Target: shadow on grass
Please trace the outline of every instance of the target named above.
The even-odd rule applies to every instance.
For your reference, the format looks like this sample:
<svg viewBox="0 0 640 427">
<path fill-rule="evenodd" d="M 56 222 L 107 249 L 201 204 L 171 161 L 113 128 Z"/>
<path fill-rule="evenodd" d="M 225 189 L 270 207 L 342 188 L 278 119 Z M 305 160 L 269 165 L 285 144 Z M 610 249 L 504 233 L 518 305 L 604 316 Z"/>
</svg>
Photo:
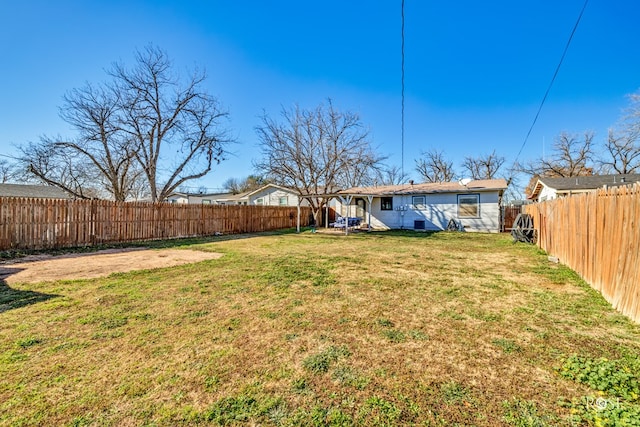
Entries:
<svg viewBox="0 0 640 427">
<path fill-rule="evenodd" d="M 226 234 L 211 236 L 179 238 L 163 240 L 150 240 L 116 243 L 108 243 L 89 246 L 33 250 L 10 250 L 0 251 L 0 260 L 15 260 L 31 255 L 45 254 L 54 256 L 78 254 L 89 254 L 110 249 L 154 249 L 177 248 L 209 243 L 238 240 L 266 236 L 297 234 L 296 228 L 271 231 L 239 234 Z M 391 237 L 431 238 L 440 235 L 449 235 L 453 237 L 462 233 L 442 231 L 416 231 L 407 229 L 403 230 L 393 229 L 395 230 L 350 230 L 349 236 L 374 236 L 378 238 Z M 301 234 L 305 234 L 317 231 L 317 235 L 334 236 L 344 235 L 344 230 L 322 227 L 315 229 L 308 227 L 302 227 Z M 0 274 L 0 281 L 3 275 Z"/>
<path fill-rule="evenodd" d="M 13 260 L 23 258 L 30 255 L 48 254 L 53 256 L 75 254 L 89 254 L 100 251 L 111 249 L 154 249 L 177 248 L 199 244 L 233 240 L 237 240 L 263 236 L 292 234 L 296 233 L 296 228 L 272 231 L 240 234 L 227 234 L 212 236 L 194 237 L 180 238 L 161 240 L 147 240 L 118 243 L 107 243 L 90 246 L 56 248 L 32 250 L 26 249 L 0 251 L 0 260 Z"/>
<path fill-rule="evenodd" d="M 45 301 L 60 296 L 53 294 L 47 294 L 33 291 L 13 289 L 7 285 L 4 278 L 17 273 L 22 269 L 14 268 L 10 268 L 2 267 L 0 273 L 0 314 L 6 311 Z"/>
<path fill-rule="evenodd" d="M 389 237 L 401 237 L 418 238 L 422 239 L 427 238 L 431 238 L 440 235 L 441 233 L 450 234 L 457 234 L 453 233 L 437 230 L 439 231 L 424 231 L 420 230 L 418 231 L 406 229 L 404 230 L 399 229 L 385 230 L 373 230 L 369 231 L 365 229 L 361 229 L 349 230 L 349 234 L 345 235 L 344 229 L 318 228 L 317 233 L 322 235 L 343 236 L 371 236 L 379 238 Z"/>
</svg>

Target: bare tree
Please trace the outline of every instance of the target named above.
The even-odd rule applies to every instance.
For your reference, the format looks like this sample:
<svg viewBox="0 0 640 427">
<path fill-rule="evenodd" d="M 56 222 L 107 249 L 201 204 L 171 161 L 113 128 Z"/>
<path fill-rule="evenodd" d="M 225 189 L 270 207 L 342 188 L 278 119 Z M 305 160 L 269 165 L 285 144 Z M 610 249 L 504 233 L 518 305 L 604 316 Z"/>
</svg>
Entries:
<svg viewBox="0 0 640 427">
<path fill-rule="evenodd" d="M 59 187 L 78 198 L 91 198 L 100 196 L 99 178 L 80 153 L 69 150 L 57 149 L 57 142 L 60 138 L 53 138 L 42 137 L 38 143 L 31 142 L 20 147 L 21 155 L 20 161 L 24 166 L 27 173 L 37 181 L 50 185 Z"/>
<path fill-rule="evenodd" d="M 269 181 L 263 177 L 258 175 L 250 175 L 242 179 L 234 178 L 230 178 L 225 181 L 222 186 L 224 189 L 234 194 L 237 194 L 249 191 L 255 190 L 269 183 Z"/>
<path fill-rule="evenodd" d="M 16 164 L 9 161 L 5 159 L 0 159 L 0 183 L 7 183 L 15 180 L 18 175 L 18 170 Z"/>
<path fill-rule="evenodd" d="M 99 86 L 87 84 L 84 88 L 71 90 L 65 97 L 60 116 L 78 132 L 78 136 L 70 140 L 43 137 L 40 142 L 23 147 L 23 161 L 34 176 L 47 183 L 58 186 L 80 197 L 85 197 L 96 188 L 116 200 L 140 197 L 142 186 L 139 180 L 145 181 L 151 201 L 164 200 L 170 193 L 187 181 L 205 176 L 211 169 L 214 161 L 222 160 L 224 143 L 228 142 L 225 131 L 221 129 L 221 122 L 227 118 L 227 113 L 221 109 L 217 100 L 200 88 L 206 76 L 202 73 L 196 73 L 184 83 L 172 72 L 172 65 L 165 52 L 157 48 L 150 46 L 136 53 L 136 66 L 130 70 L 121 64 L 114 64 L 109 74 L 113 80 Z M 56 152 L 56 157 L 46 159 L 48 149 Z M 88 193 L 86 184 L 92 189 Z"/>
<path fill-rule="evenodd" d="M 533 176 L 560 177 L 566 177 L 592 175 L 594 159 L 593 145 L 594 133 L 587 130 L 582 136 L 563 132 L 556 138 L 553 147 L 553 151 L 550 156 L 545 158 L 541 157 L 525 165 L 519 165 L 518 169 Z"/>
<path fill-rule="evenodd" d="M 242 189 L 242 184 L 240 179 L 233 177 L 231 177 L 224 181 L 222 185 L 222 188 L 227 191 L 234 194 L 238 194 L 243 192 Z"/>
<path fill-rule="evenodd" d="M 600 163 L 604 169 L 608 171 L 622 174 L 635 173 L 640 170 L 640 93 L 629 95 L 631 103 L 630 107 L 626 110 L 625 114 L 615 128 L 609 129 L 608 138 L 605 144 L 606 156 L 601 159 Z"/>
<path fill-rule="evenodd" d="M 470 177 L 475 180 L 488 179 L 494 179 L 505 161 L 505 157 L 498 156 L 494 150 L 491 154 L 479 156 L 480 157 L 465 157 L 463 164 L 464 170 L 468 172 Z"/>
<path fill-rule="evenodd" d="M 376 185 L 399 185 L 407 182 L 409 178 L 409 174 L 403 173 L 400 167 L 396 165 L 392 166 L 384 167 L 378 170 L 375 177 L 375 181 Z"/>
<path fill-rule="evenodd" d="M 503 194 L 502 199 L 503 202 L 510 202 L 526 198 L 526 193 L 523 192 L 523 188 L 521 182 L 522 175 L 517 172 L 512 166 L 505 175 L 505 178 L 507 182 L 507 187 Z"/>
<path fill-rule="evenodd" d="M 23 148 L 23 163 L 28 164 L 27 169 L 41 181 L 57 186 L 78 197 L 87 197 L 103 190 L 111 198 L 117 201 L 126 200 L 135 181 L 142 177 L 132 166 L 133 160 L 132 145 L 120 128 L 118 115 L 121 109 L 120 94 L 111 86 L 94 86 L 87 84 L 84 88 L 71 90 L 64 98 L 64 103 L 60 110 L 60 116 L 79 133 L 74 140 L 43 137 L 39 144 L 29 144 Z"/>
<path fill-rule="evenodd" d="M 367 184 L 376 170 L 384 159 L 374 151 L 368 139 L 368 132 L 363 127 L 357 113 L 338 111 L 329 99 L 327 106 L 321 104 L 313 110 L 305 110 L 297 106 L 291 110 L 282 109 L 282 122 L 277 122 L 265 113 L 262 118 L 262 124 L 255 129 L 261 142 L 262 159 L 255 164 L 257 170 L 277 184 L 293 188 L 301 195 L 320 195 L 308 198 L 314 215 L 317 222 L 318 215 L 329 198 L 321 196 L 332 193 L 340 189 Z"/>
<path fill-rule="evenodd" d="M 436 149 L 430 149 L 430 150 L 423 152 L 421 158 L 415 160 L 416 164 L 416 170 L 420 175 L 423 181 L 435 183 L 451 181 L 455 179 L 456 174 L 453 168 L 453 162 L 445 158 L 444 153 Z"/>
<path fill-rule="evenodd" d="M 211 171 L 213 162 L 223 161 L 224 144 L 231 141 L 220 124 L 228 118 L 228 113 L 221 108 L 219 101 L 201 89 L 206 74 L 197 72 L 183 85 L 172 73 L 172 64 L 164 51 L 150 46 L 136 54 L 137 66 L 130 71 L 121 64 L 115 64 L 110 74 L 114 79 L 123 99 L 122 129 L 133 142 L 133 153 L 149 182 L 152 201 L 163 200 L 185 182 L 203 177 Z M 161 173 L 160 166 L 167 165 L 166 173 Z"/>
<path fill-rule="evenodd" d="M 604 170 L 615 173 L 624 174 L 636 173 L 640 168 L 640 152 L 639 135 L 635 129 L 624 129 L 620 131 L 616 131 L 610 128 L 607 140 L 605 144 L 605 149 L 608 157 L 602 159 L 600 162 Z"/>
</svg>

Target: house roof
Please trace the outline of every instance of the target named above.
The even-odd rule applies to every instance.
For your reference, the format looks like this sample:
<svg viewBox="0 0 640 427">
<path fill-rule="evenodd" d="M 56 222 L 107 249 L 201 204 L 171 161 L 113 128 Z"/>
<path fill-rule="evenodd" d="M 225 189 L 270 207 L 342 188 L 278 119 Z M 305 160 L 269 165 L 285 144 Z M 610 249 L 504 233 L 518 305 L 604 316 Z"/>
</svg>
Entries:
<svg viewBox="0 0 640 427">
<path fill-rule="evenodd" d="M 229 201 L 237 201 L 246 199 L 248 195 L 253 192 L 244 192 L 242 193 L 234 194 L 230 193 L 225 197 L 221 197 L 216 200 L 228 202 Z"/>
<path fill-rule="evenodd" d="M 437 193 L 456 193 L 482 191 L 498 191 L 507 189 L 507 182 L 503 179 L 494 179 L 492 180 L 474 180 L 465 185 L 458 182 L 428 183 L 408 184 L 366 187 L 355 187 L 340 191 L 336 194 L 342 195 L 346 195 L 350 194 L 379 196 L 386 195 L 430 194 Z"/>
<path fill-rule="evenodd" d="M 252 191 L 245 193 L 245 197 L 250 196 L 255 193 L 261 192 L 262 191 L 270 187 L 294 194 L 298 194 L 296 191 L 290 188 L 270 183 Z"/>
<path fill-rule="evenodd" d="M 0 197 L 14 197 L 37 198 L 62 199 L 69 199 L 73 197 L 70 194 L 63 190 L 57 187 L 40 185 L 7 184 L 0 184 Z"/>
<path fill-rule="evenodd" d="M 247 200 L 251 196 L 264 190 L 268 188 L 273 188 L 282 190 L 292 194 L 297 195 L 296 191 L 290 188 L 285 187 L 274 184 L 267 184 L 254 190 L 236 194 L 229 194 L 229 196 L 224 198 L 220 198 L 219 200 L 224 201 L 234 201 Z"/>
<path fill-rule="evenodd" d="M 632 184 L 636 182 L 640 182 L 640 174 L 613 174 L 611 175 L 594 175 L 590 176 L 560 177 L 553 178 L 543 177 L 539 178 L 531 194 L 528 198 L 535 199 L 538 195 L 544 186 L 551 188 L 559 192 L 579 191 L 594 190 L 605 186 L 610 187 L 626 185 Z"/>
<path fill-rule="evenodd" d="M 215 192 L 217 193 L 210 193 L 190 192 L 173 192 L 167 197 L 182 197 L 186 198 L 191 197 L 221 197 L 229 195 L 232 195 L 232 193 L 224 192 L 226 193 Z"/>
</svg>

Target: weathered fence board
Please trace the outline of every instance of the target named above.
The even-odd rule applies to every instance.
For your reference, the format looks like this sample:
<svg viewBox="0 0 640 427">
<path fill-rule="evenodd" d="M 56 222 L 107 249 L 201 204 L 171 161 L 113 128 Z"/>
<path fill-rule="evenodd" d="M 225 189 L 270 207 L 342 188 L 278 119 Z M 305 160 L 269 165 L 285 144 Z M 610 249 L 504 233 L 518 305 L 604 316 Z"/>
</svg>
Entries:
<svg viewBox="0 0 640 427">
<path fill-rule="evenodd" d="M 501 206 L 501 231 L 510 231 L 517 217 L 522 211 L 521 206 Z"/>
<path fill-rule="evenodd" d="M 217 233 L 231 234 L 267 231 L 295 227 L 297 219 L 297 207 L 221 205 L 197 205 L 132 202 L 116 202 L 100 200 L 63 200 L 16 198 L 0 198 L 0 250 L 15 249 L 42 249 L 96 245 L 100 244 L 213 235 Z M 301 225 L 306 227 L 310 211 L 309 207 L 302 207 Z"/>
<path fill-rule="evenodd" d="M 615 308 L 635 321 L 640 323 L 640 258 L 639 254 L 640 234 L 640 185 L 636 184 L 634 186 L 616 187 L 526 206 L 524 210 L 534 218 L 534 226 L 538 233 L 538 245 L 549 254 L 559 258 L 561 262 L 567 265 L 575 271 L 588 283 L 602 294 Z"/>
</svg>

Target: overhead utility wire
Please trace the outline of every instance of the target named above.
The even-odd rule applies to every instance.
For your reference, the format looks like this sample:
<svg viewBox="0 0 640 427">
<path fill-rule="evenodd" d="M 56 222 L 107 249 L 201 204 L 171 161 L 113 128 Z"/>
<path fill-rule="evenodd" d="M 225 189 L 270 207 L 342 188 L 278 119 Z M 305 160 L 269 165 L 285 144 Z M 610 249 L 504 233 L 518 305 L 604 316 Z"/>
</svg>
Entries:
<svg viewBox="0 0 640 427">
<path fill-rule="evenodd" d="M 405 27 L 404 4 L 404 0 L 401 0 L 401 173 L 404 178 L 404 156 L 405 122 Z"/>
<path fill-rule="evenodd" d="M 585 0 L 584 4 L 582 8 L 565 47 L 559 62 L 556 68 L 550 83 L 546 91 L 542 100 L 532 123 L 529 129 L 521 147 L 514 161 L 514 167 L 517 163 L 517 161 L 525 146 L 537 121 L 541 111 L 544 105 L 550 91 L 558 74 L 571 42 L 580 22 L 584 12 L 588 3 L 588 0 Z"/>
</svg>

